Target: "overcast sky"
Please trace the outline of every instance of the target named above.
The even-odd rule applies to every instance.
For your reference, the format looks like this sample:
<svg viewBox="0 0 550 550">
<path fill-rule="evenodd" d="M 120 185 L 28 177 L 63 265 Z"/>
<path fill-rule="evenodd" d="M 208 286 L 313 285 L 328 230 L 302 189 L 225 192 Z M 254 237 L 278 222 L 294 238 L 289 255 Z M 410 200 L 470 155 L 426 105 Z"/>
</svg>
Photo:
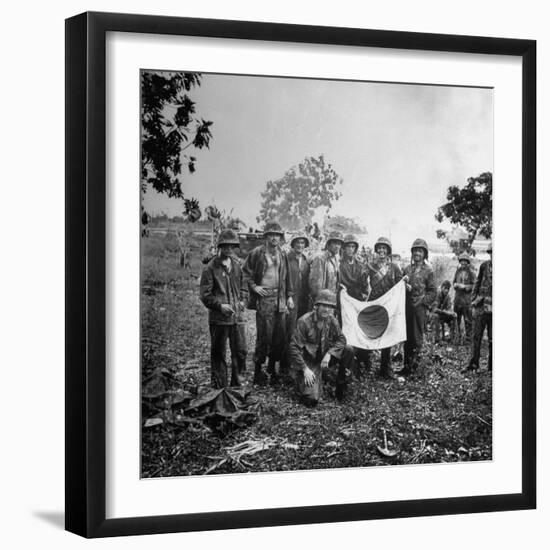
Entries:
<svg viewBox="0 0 550 550">
<path fill-rule="evenodd" d="M 433 218 L 437 207 L 444 202 L 448 185 L 465 185 L 467 177 L 493 170 L 493 91 L 486 89 L 378 83 L 220 75 L 204 74 L 201 87 L 191 91 L 199 116 L 213 121 L 211 147 L 197 152 L 197 171 L 194 175 L 184 174 L 184 195 L 199 198 L 202 207 L 212 203 L 254 225 L 261 201 L 260 194 L 268 180 L 280 178 L 285 171 L 308 156 L 323 155 L 343 179 L 342 196 L 333 206 L 332 213 L 358 218 L 367 229 L 372 243 L 381 235 L 391 236 L 396 250 L 407 250 L 414 238 L 421 237 L 433 242 L 438 225 Z M 149 192 L 143 204 L 152 213 L 166 212 L 169 216 L 181 214 L 182 202 Z"/>
</svg>

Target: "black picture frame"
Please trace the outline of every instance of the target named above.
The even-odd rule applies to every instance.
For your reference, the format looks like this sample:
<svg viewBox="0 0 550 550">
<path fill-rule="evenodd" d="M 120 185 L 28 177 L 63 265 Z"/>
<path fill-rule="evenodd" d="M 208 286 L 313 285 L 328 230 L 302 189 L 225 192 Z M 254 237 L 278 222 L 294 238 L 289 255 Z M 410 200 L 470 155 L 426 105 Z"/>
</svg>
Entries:
<svg viewBox="0 0 550 550">
<path fill-rule="evenodd" d="M 526 40 L 280 24 L 89 12 L 66 19 L 66 529 L 84 537 L 99 537 L 330 522 L 528 509 L 536 507 L 536 149 L 536 41 Z M 341 45 L 519 56 L 522 61 L 522 237 L 522 489 L 520 493 L 452 498 L 301 507 L 106 519 L 106 440 L 106 300 L 106 155 L 105 148 L 106 126 L 106 34 L 110 31 Z"/>
</svg>

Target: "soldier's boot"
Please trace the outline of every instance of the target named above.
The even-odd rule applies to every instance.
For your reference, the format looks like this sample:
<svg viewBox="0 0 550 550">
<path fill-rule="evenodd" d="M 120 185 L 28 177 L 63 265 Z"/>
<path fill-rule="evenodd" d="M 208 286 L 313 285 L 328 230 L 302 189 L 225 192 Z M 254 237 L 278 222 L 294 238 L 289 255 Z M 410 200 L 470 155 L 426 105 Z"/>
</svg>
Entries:
<svg viewBox="0 0 550 550">
<path fill-rule="evenodd" d="M 395 380 L 397 377 L 393 371 L 393 370 L 390 364 L 384 362 L 384 363 L 381 364 L 380 371 L 380 376 L 383 378 L 390 380 Z"/>
<path fill-rule="evenodd" d="M 342 401 L 344 399 L 346 391 L 346 383 L 344 382 L 337 382 L 336 385 L 335 392 L 335 396 L 338 401 Z"/>
<path fill-rule="evenodd" d="M 279 382 L 280 378 L 276 370 L 276 361 L 270 358 L 269 357 L 267 368 L 267 372 L 270 378 L 270 383 L 271 385 L 275 385 Z"/>
<path fill-rule="evenodd" d="M 254 385 L 263 386 L 267 385 L 267 376 L 262 370 L 262 363 L 257 362 L 255 365 L 254 375 L 253 382 Z"/>
</svg>

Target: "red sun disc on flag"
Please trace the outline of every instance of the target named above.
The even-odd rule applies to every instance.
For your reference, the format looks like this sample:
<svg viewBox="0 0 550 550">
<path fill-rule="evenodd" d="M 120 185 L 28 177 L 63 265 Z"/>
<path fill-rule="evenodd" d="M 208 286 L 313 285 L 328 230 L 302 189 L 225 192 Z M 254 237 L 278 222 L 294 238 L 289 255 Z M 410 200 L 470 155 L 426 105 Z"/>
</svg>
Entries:
<svg viewBox="0 0 550 550">
<path fill-rule="evenodd" d="M 389 323 L 389 316 L 387 310 L 383 306 L 377 305 L 369 306 L 362 310 L 358 315 L 358 325 L 369 339 L 376 339 L 383 335 L 387 328 Z"/>
</svg>

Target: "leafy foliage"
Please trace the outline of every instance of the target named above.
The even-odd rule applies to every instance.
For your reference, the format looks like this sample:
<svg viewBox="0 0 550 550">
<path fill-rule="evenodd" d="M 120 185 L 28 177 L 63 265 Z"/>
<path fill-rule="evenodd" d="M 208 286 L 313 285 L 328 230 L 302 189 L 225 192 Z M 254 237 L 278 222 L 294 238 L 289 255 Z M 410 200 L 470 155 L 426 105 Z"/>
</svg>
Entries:
<svg viewBox="0 0 550 550">
<path fill-rule="evenodd" d="M 476 237 L 480 235 L 487 238 L 492 237 L 492 172 L 484 172 L 478 176 L 469 178 L 465 187 L 452 186 L 448 188 L 447 197 L 447 202 L 438 208 L 435 218 L 440 223 L 448 219 L 453 225 L 461 227 L 467 232 L 467 239 L 451 239 L 446 231 L 439 229 L 437 233 L 437 238 L 447 238 L 455 253 L 464 251 L 473 252 L 472 245 Z"/>
<path fill-rule="evenodd" d="M 141 77 L 142 107 L 141 187 L 143 193 L 150 184 L 158 193 L 165 193 L 170 197 L 183 198 L 182 183 L 179 178 L 184 166 L 192 174 L 196 169 L 196 157 L 190 154 L 181 154 L 186 150 L 208 148 L 212 137 L 211 130 L 212 122 L 197 116 L 195 103 L 189 96 L 190 91 L 201 84 L 201 73 L 143 71 Z M 186 213 L 199 204 L 185 203 Z"/>
<path fill-rule="evenodd" d="M 260 213 L 256 220 L 260 223 L 272 219 L 277 219 L 286 229 L 295 230 L 304 227 L 311 222 L 316 209 L 323 207 L 329 212 L 333 202 L 337 200 L 342 194 L 335 188 L 342 183 L 342 178 L 336 173 L 331 164 L 327 164 L 323 155 L 316 157 L 307 157 L 300 164 L 289 169 L 281 179 L 267 182 L 265 191 L 261 193 L 262 200 Z"/>
</svg>

